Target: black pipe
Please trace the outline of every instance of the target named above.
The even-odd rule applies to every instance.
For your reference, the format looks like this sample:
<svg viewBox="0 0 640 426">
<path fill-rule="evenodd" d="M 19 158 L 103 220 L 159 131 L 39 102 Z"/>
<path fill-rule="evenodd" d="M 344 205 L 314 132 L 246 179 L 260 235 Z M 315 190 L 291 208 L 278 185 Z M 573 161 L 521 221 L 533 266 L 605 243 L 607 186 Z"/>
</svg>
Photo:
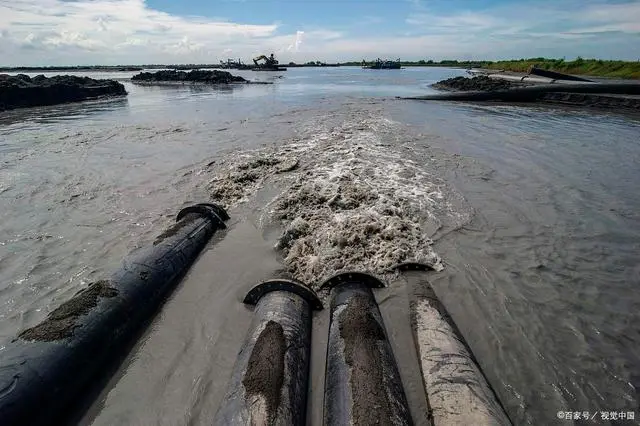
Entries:
<svg viewBox="0 0 640 426">
<path fill-rule="evenodd" d="M 385 287 L 380 281 L 370 275 L 359 273 L 344 273 L 331 278 L 322 286 L 332 288 L 331 310 L 325 379 L 324 410 L 324 425 L 367 425 L 374 424 L 407 425 L 413 424 L 400 376 L 379 309 L 370 288 Z"/>
<path fill-rule="evenodd" d="M 529 70 L 529 74 L 549 78 L 556 80 L 577 81 L 586 82 L 590 82 L 592 81 L 581 77 L 571 75 L 543 69 L 534 66 Z"/>
<path fill-rule="evenodd" d="M 229 217 L 222 208 L 208 203 L 185 208 L 179 213 L 176 224 L 160 235 L 150 247 L 131 254 L 123 263 L 122 267 L 107 280 L 95 282 L 53 311 L 39 324 L 22 332 L 0 352 L 0 426 L 24 425 L 57 424 L 78 406 L 93 383 L 103 380 L 111 365 L 128 349 L 132 340 L 180 280 L 216 231 L 225 227 L 224 223 Z"/>
<path fill-rule="evenodd" d="M 404 97 L 400 99 L 421 100 L 440 100 L 463 101 L 486 101 L 491 100 L 521 102 L 532 101 L 538 100 L 548 93 L 560 92 L 565 93 L 588 93 L 613 94 L 640 95 L 640 84 L 636 83 L 572 83 L 570 84 L 549 84 L 515 88 L 506 90 L 490 91 L 473 91 L 441 93 L 437 94 L 414 97 Z"/>
<path fill-rule="evenodd" d="M 256 305 L 254 317 L 244 344 L 238 356 L 226 394 L 214 420 L 214 425 L 304 425 L 306 416 L 308 376 L 310 357 L 311 327 L 311 309 L 322 309 L 322 305 L 316 295 L 304 285 L 294 281 L 279 279 L 265 282 L 257 286 L 247 294 L 244 303 Z"/>
</svg>

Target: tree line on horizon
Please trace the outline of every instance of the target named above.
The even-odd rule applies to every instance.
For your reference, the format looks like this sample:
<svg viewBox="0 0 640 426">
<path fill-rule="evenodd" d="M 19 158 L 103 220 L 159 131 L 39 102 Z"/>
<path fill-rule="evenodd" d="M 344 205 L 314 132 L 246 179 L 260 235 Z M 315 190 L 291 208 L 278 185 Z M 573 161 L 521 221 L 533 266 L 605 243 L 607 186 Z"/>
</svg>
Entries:
<svg viewBox="0 0 640 426">
<path fill-rule="evenodd" d="M 481 68 L 520 72 L 528 72 L 532 66 L 548 70 L 571 74 L 591 75 L 596 76 L 640 79 L 640 60 L 636 61 L 586 59 L 581 57 L 568 61 L 564 58 L 555 59 L 540 57 L 508 60 L 465 60 L 447 59 L 436 61 L 431 59 L 414 61 L 401 61 L 402 66 L 429 66 Z M 360 65 L 360 62 L 352 61 L 341 65 Z"/>
<path fill-rule="evenodd" d="M 402 66 L 423 66 L 460 67 L 475 67 L 522 72 L 526 72 L 533 66 L 543 69 L 566 73 L 610 77 L 640 79 L 640 61 L 605 60 L 599 59 L 585 59 L 581 57 L 568 61 L 563 58 L 555 59 L 541 57 L 491 61 L 487 60 L 466 60 L 446 59 L 438 61 L 431 59 L 423 59 L 415 61 L 400 61 Z M 99 70 L 103 69 L 125 71 L 131 71 L 145 69 L 158 69 L 162 68 L 177 69 L 212 68 L 219 68 L 221 64 L 146 64 L 144 65 L 125 65 L 103 66 L 98 65 L 76 66 L 11 67 L 1 67 L 0 71 L 34 71 L 83 70 Z M 318 61 L 310 61 L 300 64 L 289 62 L 288 67 L 360 66 L 362 62 L 356 61 L 337 63 L 329 63 Z"/>
</svg>

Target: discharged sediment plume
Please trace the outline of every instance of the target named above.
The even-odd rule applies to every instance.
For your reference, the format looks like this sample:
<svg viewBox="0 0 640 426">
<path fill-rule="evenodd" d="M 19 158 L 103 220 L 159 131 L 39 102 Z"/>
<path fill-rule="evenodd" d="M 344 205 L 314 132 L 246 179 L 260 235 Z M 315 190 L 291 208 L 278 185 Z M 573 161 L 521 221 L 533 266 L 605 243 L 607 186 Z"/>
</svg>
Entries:
<svg viewBox="0 0 640 426">
<path fill-rule="evenodd" d="M 298 140 L 275 147 L 239 154 L 210 183 L 212 198 L 227 205 L 248 201 L 256 191 L 269 185 L 275 185 L 283 190 L 265 206 L 261 207 L 264 222 L 279 224 L 283 230 L 275 246 L 282 256 L 286 270 L 295 278 L 315 287 L 335 273 L 347 270 L 361 270 L 384 276 L 392 273 L 391 268 L 399 263 L 408 261 L 424 263 L 440 270 L 443 263 L 433 250 L 429 230 L 438 229 L 439 220 L 434 213 L 447 207 L 442 184 L 425 171 L 423 164 L 406 159 L 409 147 L 395 138 L 394 122 L 378 117 L 361 114 L 355 119 L 327 128 L 307 129 Z"/>
</svg>

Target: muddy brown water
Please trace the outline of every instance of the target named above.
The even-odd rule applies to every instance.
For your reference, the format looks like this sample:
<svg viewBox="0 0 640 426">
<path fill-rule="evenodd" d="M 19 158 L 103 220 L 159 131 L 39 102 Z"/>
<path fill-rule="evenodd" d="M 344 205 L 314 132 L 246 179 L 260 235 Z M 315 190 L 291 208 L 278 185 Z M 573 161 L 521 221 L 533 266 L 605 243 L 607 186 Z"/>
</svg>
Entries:
<svg viewBox="0 0 640 426">
<path fill-rule="evenodd" d="M 462 332 L 514 424 L 568 424 L 556 416 L 557 411 L 637 411 L 640 380 L 639 282 L 640 200 L 637 190 L 640 179 L 640 117 L 604 111 L 528 106 L 421 103 L 394 100 L 393 95 L 422 95 L 434 81 L 462 74 L 461 70 L 410 69 L 380 73 L 351 67 L 326 70 L 292 69 L 281 78 L 248 73 L 248 77 L 273 80 L 275 84 L 228 88 L 135 86 L 125 81 L 129 96 L 125 99 L 14 111 L 0 115 L 0 360 L 3 342 L 39 322 L 79 290 L 107 276 L 131 249 L 155 241 L 182 206 L 211 199 L 211 182 L 239 164 L 274 157 L 290 160 L 286 172 L 247 180 L 231 203 L 228 231 L 217 236 L 169 299 L 84 417 L 81 424 L 209 424 L 214 416 L 251 319 L 251 310 L 240 302 L 248 290 L 260 281 L 282 273 L 298 274 L 315 287 L 333 271 L 353 265 L 378 272 L 390 285 L 376 293 L 417 425 L 426 423 L 426 408 L 409 321 L 410 288 L 404 278 L 383 272 L 397 259 L 430 261 L 443 269 L 426 275 Z M 309 424 L 321 424 L 324 363 L 328 310 L 314 314 L 309 404 Z M 298 216 L 309 225 L 286 244 L 292 250 L 278 253 L 274 249 L 285 228 Z M 126 79 L 131 73 L 89 74 Z M 308 198 L 314 187 L 321 198 Z"/>
</svg>

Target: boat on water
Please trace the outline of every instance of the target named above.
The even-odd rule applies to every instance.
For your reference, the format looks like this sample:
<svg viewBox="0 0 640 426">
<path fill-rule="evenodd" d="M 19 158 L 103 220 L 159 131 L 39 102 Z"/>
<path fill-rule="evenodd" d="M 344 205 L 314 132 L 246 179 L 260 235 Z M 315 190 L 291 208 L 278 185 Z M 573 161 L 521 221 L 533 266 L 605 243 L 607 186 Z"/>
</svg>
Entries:
<svg viewBox="0 0 640 426">
<path fill-rule="evenodd" d="M 245 64 L 239 59 L 236 61 L 232 59 L 227 59 L 227 61 L 220 61 L 220 68 L 225 69 L 233 69 L 244 70 L 251 69 L 250 65 Z"/>
<path fill-rule="evenodd" d="M 285 71 L 288 69 L 278 64 L 280 63 L 275 59 L 273 52 L 269 57 L 262 55 L 253 59 L 255 66 L 253 69 L 255 71 Z"/>
<path fill-rule="evenodd" d="M 399 58 L 395 61 L 387 60 L 383 60 L 378 58 L 372 63 L 367 63 L 364 59 L 362 62 L 362 68 L 365 69 L 401 69 L 401 63 Z"/>
</svg>

